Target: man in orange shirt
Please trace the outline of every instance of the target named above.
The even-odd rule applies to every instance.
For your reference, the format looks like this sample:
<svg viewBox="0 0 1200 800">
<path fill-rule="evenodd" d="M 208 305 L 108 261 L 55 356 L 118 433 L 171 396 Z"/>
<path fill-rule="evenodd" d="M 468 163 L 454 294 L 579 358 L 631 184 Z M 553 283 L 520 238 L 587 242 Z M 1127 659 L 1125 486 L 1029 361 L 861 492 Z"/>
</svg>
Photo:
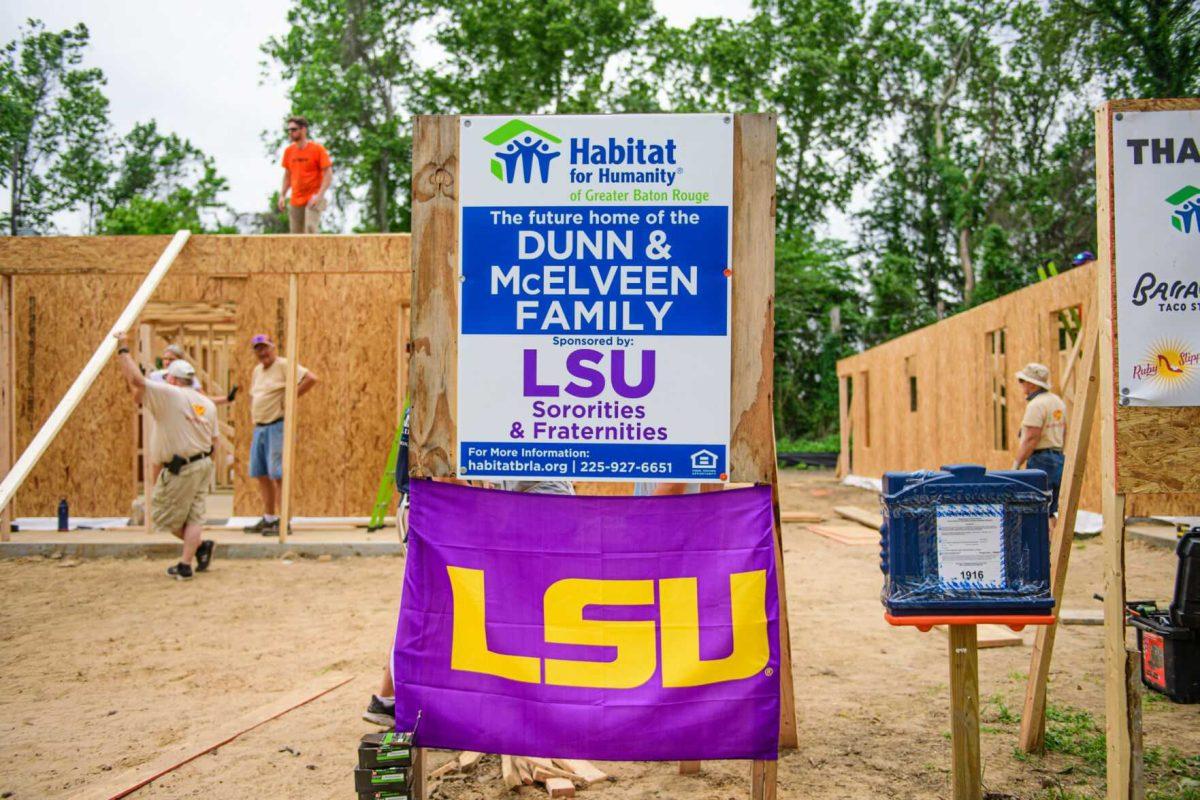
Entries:
<svg viewBox="0 0 1200 800">
<path fill-rule="evenodd" d="M 318 233 L 320 215 L 327 205 L 325 194 L 332 180 L 332 169 L 330 156 L 323 146 L 308 139 L 308 122 L 305 117 L 295 116 L 288 119 L 287 130 L 291 143 L 285 150 L 282 159 L 283 174 L 278 203 L 278 210 L 283 212 L 290 189 L 291 199 L 288 208 L 290 233 Z"/>
</svg>

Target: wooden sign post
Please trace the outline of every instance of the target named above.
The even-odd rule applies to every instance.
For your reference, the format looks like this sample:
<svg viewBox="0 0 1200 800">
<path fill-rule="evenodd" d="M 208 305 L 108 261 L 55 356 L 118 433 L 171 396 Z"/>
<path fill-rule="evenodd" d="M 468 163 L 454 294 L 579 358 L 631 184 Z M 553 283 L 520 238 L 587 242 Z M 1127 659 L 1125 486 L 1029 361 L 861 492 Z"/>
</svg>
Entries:
<svg viewBox="0 0 1200 800">
<path fill-rule="evenodd" d="M 446 477 L 458 475 L 456 446 L 459 225 L 459 116 L 418 116 L 414 122 L 412 243 L 413 285 L 410 377 L 412 389 L 410 440 L 410 472 L 413 477 Z M 773 425 L 774 277 L 776 117 L 772 114 L 749 114 L 734 117 L 732 236 L 731 398 L 729 481 L 773 485 L 778 497 Z M 780 614 L 781 747 L 795 747 L 797 739 L 780 522 L 776 502 L 775 535 Z M 776 763 L 755 761 L 752 771 L 753 798 L 775 797 Z M 422 782 L 415 786 L 417 798 L 425 792 Z"/>
<path fill-rule="evenodd" d="M 1127 300 L 1118 286 L 1117 261 L 1160 237 L 1193 236 L 1185 245 L 1193 255 L 1200 254 L 1200 230 L 1172 229 L 1171 210 L 1164 201 L 1172 189 L 1159 198 L 1161 219 L 1151 230 L 1136 230 L 1137 238 L 1118 251 L 1118 195 L 1130 187 L 1116 185 L 1118 158 L 1124 163 L 1150 167 L 1182 184 L 1195 179 L 1200 166 L 1194 154 L 1196 142 L 1191 138 L 1193 153 L 1174 152 L 1184 137 L 1144 140 L 1126 132 L 1134 116 L 1154 112 L 1200 111 L 1200 98 L 1174 100 L 1124 100 L 1107 102 L 1096 111 L 1096 147 L 1100 328 L 1099 338 L 1102 503 L 1104 520 L 1103 545 L 1105 560 L 1104 620 L 1107 765 L 1107 797 L 1111 800 L 1127 800 L 1139 791 L 1140 765 L 1134 765 L 1133 745 L 1139 737 L 1137 715 L 1132 713 L 1126 676 L 1125 575 L 1125 520 L 1128 506 L 1135 501 L 1168 513 L 1195 513 L 1200 504 L 1200 406 L 1136 405 L 1128 397 L 1131 374 L 1121 374 L 1119 352 L 1123 327 L 1130 336 L 1132 319 L 1121 320 L 1118 308 Z M 1186 348 L 1200 348 L 1200 330 L 1195 312 L 1162 316 L 1163 334 L 1178 340 Z M 1167 368 L 1177 374 L 1200 369 L 1195 363 L 1169 364 Z M 1139 267 L 1122 262 L 1125 272 Z"/>
</svg>

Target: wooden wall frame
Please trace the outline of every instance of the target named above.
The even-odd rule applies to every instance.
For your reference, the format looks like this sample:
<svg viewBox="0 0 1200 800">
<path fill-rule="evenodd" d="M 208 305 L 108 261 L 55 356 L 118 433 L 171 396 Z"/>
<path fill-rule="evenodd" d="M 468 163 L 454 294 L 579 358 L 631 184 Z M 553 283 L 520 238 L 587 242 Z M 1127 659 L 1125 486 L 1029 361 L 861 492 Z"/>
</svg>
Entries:
<svg viewBox="0 0 1200 800">
<path fill-rule="evenodd" d="M 457 474 L 456 432 L 457 380 L 459 173 L 459 116 L 433 115 L 414 119 L 412 233 L 413 288 L 409 377 L 413 391 L 410 433 L 410 474 L 414 477 L 451 477 Z M 729 461 L 730 481 L 774 485 L 777 481 L 773 417 L 774 290 L 776 119 L 772 113 L 735 115 L 732 226 L 731 409 Z M 780 590 L 782 747 L 797 746 L 780 522 L 776 509 L 776 563 Z M 753 797 L 774 797 L 775 762 L 756 763 L 752 772 Z"/>
<path fill-rule="evenodd" d="M 229 366 L 242 390 L 230 411 L 235 421 L 235 514 L 250 515 L 261 511 L 257 489 L 246 475 L 251 429 L 247 388 L 254 362 L 248 337 L 261 332 L 281 336 L 291 275 L 299 281 L 299 361 L 319 374 L 322 383 L 299 401 L 293 514 L 307 516 L 369 516 L 395 428 L 399 377 L 392 374 L 403 341 L 398 335 L 399 309 L 410 302 L 410 237 L 406 234 L 360 235 L 192 235 L 151 299 L 158 302 L 201 301 L 210 305 L 235 304 L 236 312 Z M 37 430 L 170 240 L 170 236 L 0 237 L 0 306 L 7 304 L 7 339 L 0 337 L 0 369 L 6 360 L 14 378 L 0 381 L 0 406 L 11 387 L 9 415 L 0 414 L 0 471 L 5 472 L 3 441 L 12 436 L 16 454 Z M 117 371 L 105 369 L 16 496 L 15 516 L 52 516 L 60 496 L 67 495 L 77 516 L 120 516 L 129 513 L 131 464 L 137 456 L 137 442 L 130 430 L 128 400 Z"/>
</svg>

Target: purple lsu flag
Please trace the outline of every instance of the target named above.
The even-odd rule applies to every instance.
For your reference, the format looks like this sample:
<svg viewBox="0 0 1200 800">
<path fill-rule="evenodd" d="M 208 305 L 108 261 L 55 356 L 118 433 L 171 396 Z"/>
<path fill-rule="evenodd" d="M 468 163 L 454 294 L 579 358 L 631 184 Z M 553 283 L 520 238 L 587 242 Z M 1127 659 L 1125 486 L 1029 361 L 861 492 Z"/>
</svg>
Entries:
<svg viewBox="0 0 1200 800">
<path fill-rule="evenodd" d="M 759 487 L 704 494 L 648 498 L 539 495 L 486 490 L 416 479 L 412 484 L 409 550 L 394 655 L 397 727 L 411 730 L 420 714 L 415 740 L 420 746 L 545 757 L 626 760 L 776 759 L 780 713 L 778 609 L 770 487 Z"/>
</svg>

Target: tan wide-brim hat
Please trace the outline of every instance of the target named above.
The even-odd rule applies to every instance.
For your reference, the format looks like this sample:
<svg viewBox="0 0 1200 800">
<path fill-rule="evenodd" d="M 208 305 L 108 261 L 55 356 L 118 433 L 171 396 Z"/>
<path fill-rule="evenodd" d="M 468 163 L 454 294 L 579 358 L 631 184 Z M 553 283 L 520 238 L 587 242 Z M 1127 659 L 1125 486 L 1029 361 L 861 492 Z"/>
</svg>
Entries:
<svg viewBox="0 0 1200 800">
<path fill-rule="evenodd" d="M 1047 390 L 1051 390 L 1050 381 L 1050 370 L 1044 365 L 1037 363 L 1029 363 L 1020 371 L 1015 374 L 1018 379 Z"/>
</svg>

